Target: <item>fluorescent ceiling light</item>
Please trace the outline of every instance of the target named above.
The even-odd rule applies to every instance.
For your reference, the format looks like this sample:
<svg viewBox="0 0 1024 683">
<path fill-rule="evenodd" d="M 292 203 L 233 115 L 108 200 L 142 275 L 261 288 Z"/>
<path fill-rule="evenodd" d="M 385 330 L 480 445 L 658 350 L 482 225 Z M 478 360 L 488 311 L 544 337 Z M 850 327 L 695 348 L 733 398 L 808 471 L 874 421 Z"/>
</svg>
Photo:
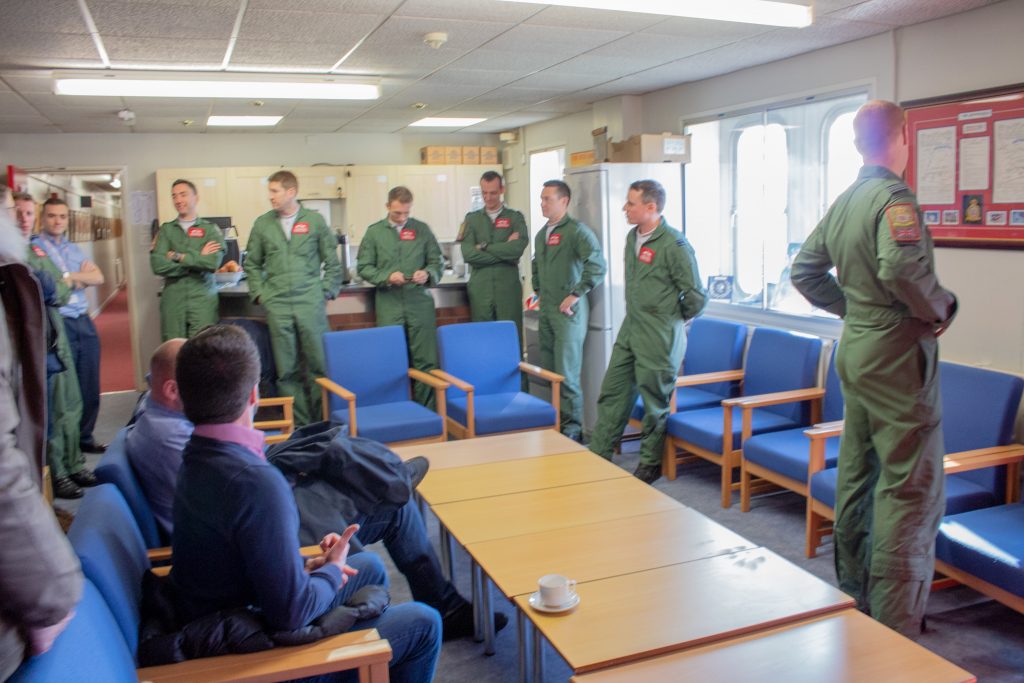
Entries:
<svg viewBox="0 0 1024 683">
<path fill-rule="evenodd" d="M 140 97 L 169 97 L 219 99 L 225 98 L 254 99 L 358 100 L 370 100 L 379 98 L 379 87 L 376 83 L 362 82 L 336 82 L 332 80 L 316 79 L 306 80 L 298 79 L 288 80 L 265 78 L 245 80 L 184 75 L 172 78 L 150 79 L 131 78 L 115 75 L 111 77 L 59 77 L 55 80 L 54 93 L 61 95 Z"/>
<path fill-rule="evenodd" d="M 447 117 L 427 117 L 410 124 L 411 127 L 465 127 L 477 124 L 486 120 L 485 118 L 469 118 Z"/>
<path fill-rule="evenodd" d="M 222 116 L 210 115 L 207 121 L 207 126 L 227 126 L 244 127 L 275 126 L 284 116 Z"/>
<path fill-rule="evenodd" d="M 766 0 L 505 0 L 516 2 L 629 12 L 728 21 L 789 27 L 804 27 L 812 24 L 812 10 L 809 6 Z"/>
</svg>

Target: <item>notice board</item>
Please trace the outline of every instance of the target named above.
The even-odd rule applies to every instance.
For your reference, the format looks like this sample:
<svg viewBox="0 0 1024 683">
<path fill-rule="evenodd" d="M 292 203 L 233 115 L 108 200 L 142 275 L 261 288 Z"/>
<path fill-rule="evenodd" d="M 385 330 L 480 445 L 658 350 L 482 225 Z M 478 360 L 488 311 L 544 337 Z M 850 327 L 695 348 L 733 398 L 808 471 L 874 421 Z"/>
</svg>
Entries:
<svg viewBox="0 0 1024 683">
<path fill-rule="evenodd" d="M 906 180 L 914 190 L 937 246 L 1024 248 L 1024 88 L 1023 84 L 1006 88 L 905 103 L 909 142 L 909 155 Z"/>
</svg>

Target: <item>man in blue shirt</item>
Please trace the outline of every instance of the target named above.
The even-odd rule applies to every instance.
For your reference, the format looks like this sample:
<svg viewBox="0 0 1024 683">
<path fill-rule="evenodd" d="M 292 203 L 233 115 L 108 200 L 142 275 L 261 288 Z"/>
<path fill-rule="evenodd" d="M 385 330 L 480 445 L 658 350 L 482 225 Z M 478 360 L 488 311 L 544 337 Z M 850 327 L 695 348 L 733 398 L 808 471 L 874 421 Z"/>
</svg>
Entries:
<svg viewBox="0 0 1024 683">
<path fill-rule="evenodd" d="M 105 280 L 102 272 L 95 263 L 87 259 L 79 246 L 66 238 L 69 221 L 69 209 L 66 201 L 51 197 L 43 205 L 41 232 L 35 241 L 62 272 L 73 293 L 68 304 L 60 308 L 73 357 L 83 403 L 79 438 L 82 452 L 101 453 L 106 449 L 94 440 L 93 433 L 99 409 L 100 341 L 95 327 L 89 314 L 85 287 L 102 285 Z M 80 485 L 95 485 L 95 481 L 75 481 Z"/>
<path fill-rule="evenodd" d="M 184 451 L 173 508 L 173 567 L 170 576 L 177 592 L 179 616 L 186 622 L 225 609 L 252 606 L 259 609 L 269 630 L 293 630 L 309 624 L 330 609 L 343 603 L 363 585 L 388 585 L 388 576 L 380 560 L 370 553 L 359 553 L 347 565 L 349 540 L 358 527 L 350 526 L 342 535 L 330 533 L 321 542 L 324 554 L 304 561 L 298 550 L 298 511 L 284 475 L 266 461 L 262 453 L 263 433 L 253 428 L 253 415 L 258 403 L 259 357 L 256 347 L 244 331 L 228 324 L 208 327 L 185 343 L 177 355 L 176 380 L 186 417 L 196 426 Z M 419 602 L 390 606 L 381 616 L 355 623 L 358 629 L 374 628 L 392 644 L 391 682 L 431 682 L 440 650 L 441 622 L 437 611 Z M 354 680 L 355 672 L 337 675 L 336 680 Z"/>
<path fill-rule="evenodd" d="M 167 340 L 154 352 L 150 365 L 150 391 L 127 434 L 126 443 L 127 456 L 145 494 L 164 537 L 170 539 L 174 531 L 172 512 L 178 475 L 182 465 L 182 453 L 193 433 L 194 426 L 183 413 L 182 400 L 175 377 L 177 357 L 185 339 Z M 358 540 L 366 545 L 383 541 L 397 567 L 407 579 L 414 598 L 439 610 L 443 616 L 444 640 L 467 637 L 473 633 L 472 607 L 442 575 L 439 563 L 428 538 L 424 523 L 416 504 L 409 502 L 396 511 L 369 515 L 350 521 L 360 524 Z M 499 630 L 508 622 L 503 613 L 495 613 L 495 626 Z"/>
</svg>

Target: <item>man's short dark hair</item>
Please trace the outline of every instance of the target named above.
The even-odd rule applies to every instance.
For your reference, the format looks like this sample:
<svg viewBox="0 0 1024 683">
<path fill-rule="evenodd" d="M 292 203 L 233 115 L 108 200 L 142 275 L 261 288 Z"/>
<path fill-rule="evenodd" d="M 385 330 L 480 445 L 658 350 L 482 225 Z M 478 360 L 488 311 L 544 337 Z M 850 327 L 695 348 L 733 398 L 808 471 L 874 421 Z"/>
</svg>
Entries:
<svg viewBox="0 0 1024 683">
<path fill-rule="evenodd" d="M 13 195 L 13 201 L 29 201 L 34 203 L 34 199 L 30 193 L 24 192 L 15 192 Z"/>
<path fill-rule="evenodd" d="M 296 176 L 292 172 L 285 170 L 274 172 L 268 179 L 268 183 L 278 182 L 284 189 L 298 189 L 298 181 Z"/>
<path fill-rule="evenodd" d="M 63 206 L 68 207 L 67 201 L 57 197 L 49 197 L 43 204 L 43 208 L 51 206 Z"/>
<path fill-rule="evenodd" d="M 495 180 L 497 180 L 501 186 L 504 186 L 503 177 L 498 173 L 492 170 L 484 172 L 480 179 L 483 182 L 492 182 Z"/>
<path fill-rule="evenodd" d="M 406 186 L 396 186 L 389 191 L 388 196 L 388 206 L 394 202 L 401 204 L 411 204 L 413 201 L 413 194 Z"/>
<path fill-rule="evenodd" d="M 247 409 L 250 392 L 259 380 L 261 368 L 258 350 L 248 334 L 238 326 L 219 324 L 205 328 L 186 342 L 179 351 L 175 376 L 186 416 L 194 425 L 231 423 Z"/>
<path fill-rule="evenodd" d="M 629 189 L 641 192 L 643 203 L 655 203 L 659 213 L 663 211 L 666 203 L 666 194 L 664 188 L 658 181 L 650 179 L 646 179 L 633 182 Z"/>
<path fill-rule="evenodd" d="M 564 181 L 553 179 L 544 182 L 542 187 L 550 187 L 555 188 L 558 196 L 571 199 L 571 191 L 569 187 Z"/>
<path fill-rule="evenodd" d="M 172 183 L 172 191 L 175 186 L 184 184 L 190 188 L 194 194 L 198 194 L 197 189 L 194 183 L 189 180 L 179 178 Z"/>
</svg>

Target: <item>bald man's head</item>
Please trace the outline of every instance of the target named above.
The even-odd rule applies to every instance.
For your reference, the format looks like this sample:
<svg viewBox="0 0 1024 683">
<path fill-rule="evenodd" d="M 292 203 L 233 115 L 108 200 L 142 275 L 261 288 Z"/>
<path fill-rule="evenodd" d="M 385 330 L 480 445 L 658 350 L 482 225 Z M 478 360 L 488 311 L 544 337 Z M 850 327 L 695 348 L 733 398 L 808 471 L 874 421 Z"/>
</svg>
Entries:
<svg viewBox="0 0 1024 683">
<path fill-rule="evenodd" d="M 905 131 L 905 112 L 895 103 L 883 100 L 873 100 L 866 103 L 858 110 L 853 122 L 856 147 L 867 163 L 877 163 L 900 154 L 900 148 L 906 146 Z M 903 172 L 903 167 L 893 170 L 898 174 Z M 889 163 L 880 164 L 892 168 Z"/>
<path fill-rule="evenodd" d="M 183 411 L 175 377 L 178 352 L 187 340 L 180 338 L 176 338 L 167 341 L 160 345 L 153 353 L 150 363 L 150 375 L 151 397 L 158 403 L 177 412 Z"/>
</svg>

